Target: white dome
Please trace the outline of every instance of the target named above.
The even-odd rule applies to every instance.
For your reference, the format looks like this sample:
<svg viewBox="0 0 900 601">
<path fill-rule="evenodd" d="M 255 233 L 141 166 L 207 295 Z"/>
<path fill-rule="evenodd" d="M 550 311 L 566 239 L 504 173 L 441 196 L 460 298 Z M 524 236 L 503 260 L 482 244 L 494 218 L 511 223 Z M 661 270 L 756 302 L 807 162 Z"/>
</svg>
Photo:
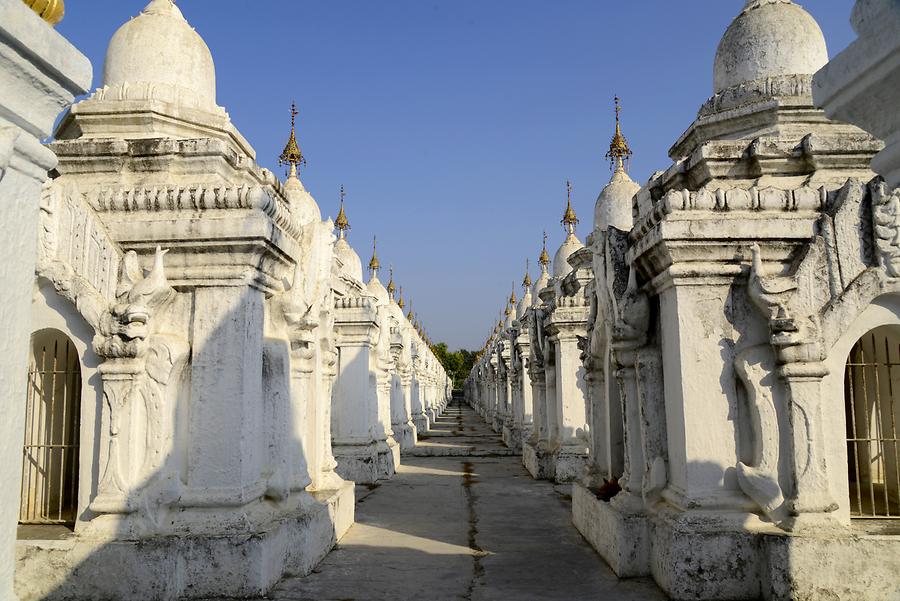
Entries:
<svg viewBox="0 0 900 601">
<path fill-rule="evenodd" d="M 305 188 L 297 177 L 289 177 L 284 185 L 285 196 L 290 204 L 291 211 L 299 224 L 305 225 L 311 222 L 320 222 L 322 219 L 321 212 L 317 204 L 313 198 Z"/>
<path fill-rule="evenodd" d="M 379 306 L 389 304 L 390 298 L 388 291 L 378 278 L 376 274 L 372 276 L 367 285 L 367 289 L 370 295 L 374 296 L 377 300 Z"/>
<path fill-rule="evenodd" d="M 601 192 L 595 204 L 594 229 L 607 232 L 609 225 L 626 232 L 631 230 L 633 225 L 632 208 L 632 200 L 635 194 L 640 190 L 640 186 L 634 182 L 623 168 L 617 168 L 609 183 Z"/>
<path fill-rule="evenodd" d="M 118 87 L 129 92 L 120 97 L 131 99 L 162 98 L 174 103 L 209 110 L 216 108 L 216 82 L 214 62 L 206 43 L 187 22 L 172 0 L 152 0 L 140 14 L 123 25 L 114 35 L 108 47 L 104 70 L 104 85 L 111 88 Z"/>
<path fill-rule="evenodd" d="M 512 328 L 514 322 L 517 318 L 516 308 L 514 306 L 510 308 L 510 313 L 506 317 L 504 325 L 507 330 Z"/>
<path fill-rule="evenodd" d="M 557 251 L 553 261 L 553 274 L 554 278 L 562 278 L 569 274 L 572 270 L 571 266 L 568 262 L 568 258 L 576 251 L 584 247 L 580 240 L 574 234 L 570 234 Z"/>
<path fill-rule="evenodd" d="M 340 238 L 335 242 L 334 249 L 335 256 L 340 260 L 343 265 L 342 272 L 346 275 L 359 282 L 363 282 L 362 269 L 362 264 L 358 255 L 344 238 Z"/>
<path fill-rule="evenodd" d="M 526 289 L 525 294 L 519 303 L 517 310 L 517 319 L 522 319 L 524 316 L 527 309 L 533 305 L 533 297 L 531 289 Z"/>
<path fill-rule="evenodd" d="M 535 283 L 532 292 L 533 302 L 535 306 L 541 303 L 540 295 L 540 291 L 547 287 L 549 284 L 549 274 L 543 269 L 541 275 Z"/>
<path fill-rule="evenodd" d="M 746 82 L 788 75 L 813 75 L 829 61 L 824 35 L 814 18 L 802 8 L 789 0 L 749 0 L 742 12 L 730 25 L 719 44 L 714 67 L 714 92 L 718 93 Z"/>
</svg>

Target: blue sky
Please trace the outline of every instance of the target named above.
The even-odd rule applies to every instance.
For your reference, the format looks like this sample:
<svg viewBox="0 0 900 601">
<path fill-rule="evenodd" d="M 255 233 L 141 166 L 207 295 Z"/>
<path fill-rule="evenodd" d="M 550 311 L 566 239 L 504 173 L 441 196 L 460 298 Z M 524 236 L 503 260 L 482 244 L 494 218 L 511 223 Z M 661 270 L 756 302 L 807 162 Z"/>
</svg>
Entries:
<svg viewBox="0 0 900 601">
<path fill-rule="evenodd" d="M 572 179 L 581 239 L 589 232 L 595 199 L 611 174 L 604 157 L 613 129 L 612 97 L 618 93 L 623 103 L 623 129 L 635 153 L 630 172 L 639 183 L 668 165 L 667 152 L 711 92 L 713 57 L 720 37 L 745 0 L 381 0 L 180 0 L 177 5 L 210 46 L 217 67 L 218 101 L 257 151 L 259 163 L 283 175 L 276 161 L 288 137 L 291 100 L 298 102 L 300 144 L 310 163 L 301 176 L 325 215 L 336 215 L 340 184 L 347 187 L 347 212 L 353 228 L 349 239 L 367 263 L 373 234 L 377 234 L 382 265 L 394 264 L 397 278 L 435 342 L 444 340 L 453 348 L 478 349 L 497 318 L 514 280 L 519 294 L 527 256 L 534 272 L 544 228 L 550 235 L 551 256 L 565 235 L 559 223 L 565 207 L 565 180 Z M 91 58 L 99 86 L 106 46 L 117 27 L 141 10 L 148 0 L 70 0 L 60 31 Z M 810 0 L 801 3 L 819 20 L 833 56 L 855 38 L 848 22 L 853 0 Z"/>
</svg>

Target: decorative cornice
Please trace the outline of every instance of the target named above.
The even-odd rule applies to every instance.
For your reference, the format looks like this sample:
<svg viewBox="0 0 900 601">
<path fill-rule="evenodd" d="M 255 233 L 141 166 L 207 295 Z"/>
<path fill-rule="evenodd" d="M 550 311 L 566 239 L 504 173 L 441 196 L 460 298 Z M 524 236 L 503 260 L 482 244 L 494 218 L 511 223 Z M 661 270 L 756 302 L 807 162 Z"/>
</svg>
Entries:
<svg viewBox="0 0 900 601">
<path fill-rule="evenodd" d="M 289 208 L 277 200 L 263 186 L 213 186 L 200 184 L 184 186 L 167 186 L 144 188 L 113 188 L 97 189 L 84 194 L 85 200 L 97 213 L 136 212 L 232 210 L 236 209 L 257 209 L 269 216 L 277 225 L 294 238 L 300 238 L 300 229 L 293 219 Z"/>
<path fill-rule="evenodd" d="M 805 186 L 794 189 L 785 189 L 753 186 L 748 189 L 735 187 L 730 189 L 722 188 L 693 191 L 683 189 L 670 191 L 641 216 L 629 236 L 634 243 L 673 213 L 681 211 L 690 211 L 700 213 L 723 213 L 747 211 L 756 213 L 765 212 L 812 212 L 821 211 L 828 203 L 828 191 L 824 186 L 817 188 Z"/>
</svg>

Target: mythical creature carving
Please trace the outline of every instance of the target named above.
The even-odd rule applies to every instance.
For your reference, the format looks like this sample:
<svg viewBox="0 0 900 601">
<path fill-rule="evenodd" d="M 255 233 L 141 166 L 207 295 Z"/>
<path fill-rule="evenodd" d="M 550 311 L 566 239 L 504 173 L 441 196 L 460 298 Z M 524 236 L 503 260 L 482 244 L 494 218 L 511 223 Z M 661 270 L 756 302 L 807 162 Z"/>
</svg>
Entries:
<svg viewBox="0 0 900 601">
<path fill-rule="evenodd" d="M 618 305 L 617 317 L 612 328 L 612 340 L 617 341 L 629 341 L 634 346 L 641 346 L 645 344 L 650 318 L 650 306 L 648 297 L 640 288 L 637 283 L 635 270 L 631 269 L 629 276 L 628 285 L 624 294 Z"/>
<path fill-rule="evenodd" d="M 101 513 L 130 513 L 143 508 L 146 517 L 152 518 L 154 507 L 172 504 L 180 498 L 180 479 L 162 471 L 165 431 L 164 420 L 170 395 L 168 388 L 187 359 L 190 346 L 182 337 L 162 332 L 159 314 L 176 296 L 165 276 L 164 259 L 165 251 L 157 247 L 153 268 L 145 274 L 134 251 L 127 252 L 122 261 L 115 303 L 102 314 L 93 344 L 95 352 L 106 360 L 100 367 L 103 383 L 103 394 L 110 412 L 109 426 L 108 457 L 91 510 Z M 121 442 L 123 423 L 130 407 L 139 403 L 143 405 L 146 421 L 145 448 L 141 465 L 136 467 L 133 457 L 130 469 L 123 467 Z M 125 474 L 146 479 L 142 482 L 126 482 Z"/>
<path fill-rule="evenodd" d="M 881 263 L 890 277 L 900 277 L 900 190 L 889 191 L 882 180 L 873 185 L 871 191 L 872 195 L 873 217 L 876 242 Z"/>
</svg>

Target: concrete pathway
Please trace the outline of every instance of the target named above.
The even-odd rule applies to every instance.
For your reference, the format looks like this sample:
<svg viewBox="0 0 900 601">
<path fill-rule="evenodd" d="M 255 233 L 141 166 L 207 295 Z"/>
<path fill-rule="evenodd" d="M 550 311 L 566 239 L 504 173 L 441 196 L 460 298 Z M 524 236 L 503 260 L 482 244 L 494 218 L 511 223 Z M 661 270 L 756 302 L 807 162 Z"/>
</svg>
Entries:
<svg viewBox="0 0 900 601">
<path fill-rule="evenodd" d="M 641 580 L 619 581 L 571 525 L 570 488 L 533 480 L 500 440 L 468 407 L 451 406 L 423 440 L 416 456 L 407 457 L 394 479 L 379 485 L 358 488 L 357 522 L 311 576 L 283 580 L 271 597 L 284 601 L 589 601 L 657 601 L 665 599 L 651 582 Z"/>
</svg>

